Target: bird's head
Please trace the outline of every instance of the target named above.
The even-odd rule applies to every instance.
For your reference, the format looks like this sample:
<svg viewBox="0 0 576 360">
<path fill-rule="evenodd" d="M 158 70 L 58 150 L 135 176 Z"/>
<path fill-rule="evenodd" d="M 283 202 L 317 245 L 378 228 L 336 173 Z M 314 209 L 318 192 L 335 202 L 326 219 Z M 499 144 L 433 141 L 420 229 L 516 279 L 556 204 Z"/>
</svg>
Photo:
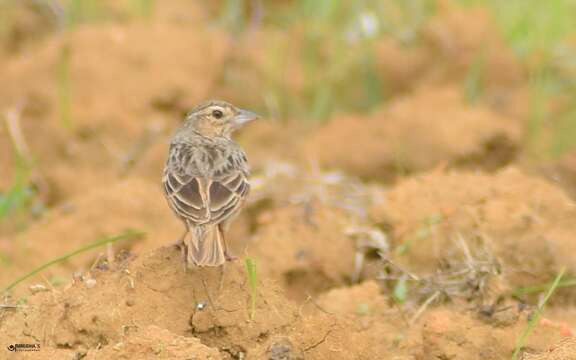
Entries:
<svg viewBox="0 0 576 360">
<path fill-rule="evenodd" d="M 202 103 L 195 108 L 187 115 L 184 126 L 204 136 L 211 137 L 220 136 L 229 138 L 233 132 L 245 124 L 259 117 L 257 114 L 247 110 L 240 109 L 229 103 L 224 101 L 213 100 Z"/>
</svg>

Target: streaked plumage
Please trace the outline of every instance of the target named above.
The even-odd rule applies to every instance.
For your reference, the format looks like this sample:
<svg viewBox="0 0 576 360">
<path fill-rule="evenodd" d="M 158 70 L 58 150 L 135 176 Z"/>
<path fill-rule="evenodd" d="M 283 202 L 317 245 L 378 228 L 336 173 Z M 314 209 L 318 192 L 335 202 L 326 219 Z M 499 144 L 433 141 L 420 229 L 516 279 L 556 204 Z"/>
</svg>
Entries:
<svg viewBox="0 0 576 360">
<path fill-rule="evenodd" d="M 231 138 L 232 132 L 244 123 L 257 117 L 254 113 L 239 109 L 228 103 L 221 101 L 210 101 L 197 107 L 188 115 L 184 124 L 173 136 L 170 146 L 169 155 L 164 171 L 163 188 L 169 204 L 178 217 L 182 219 L 186 227 L 181 246 L 187 264 L 199 266 L 219 266 L 231 258 L 225 239 L 225 231 L 231 220 L 241 208 L 249 192 L 250 187 L 248 181 L 249 169 L 245 153 Z"/>
</svg>

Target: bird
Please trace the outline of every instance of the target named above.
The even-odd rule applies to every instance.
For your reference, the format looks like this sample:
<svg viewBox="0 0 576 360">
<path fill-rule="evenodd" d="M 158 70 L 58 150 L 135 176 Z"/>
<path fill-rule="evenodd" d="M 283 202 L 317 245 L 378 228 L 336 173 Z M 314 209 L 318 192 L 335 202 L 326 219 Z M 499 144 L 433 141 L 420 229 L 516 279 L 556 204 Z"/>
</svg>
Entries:
<svg viewBox="0 0 576 360">
<path fill-rule="evenodd" d="M 177 244 L 181 251 L 186 268 L 222 265 L 237 258 L 231 253 L 227 243 L 226 232 L 232 220 L 244 206 L 250 190 L 249 177 L 249 167 L 246 155 L 242 148 L 232 140 L 232 134 L 247 123 L 260 117 L 256 113 L 239 108 L 225 101 L 211 100 L 202 103 L 189 112 L 180 128 L 176 130 L 171 139 L 162 178 L 163 191 L 168 203 L 178 218 L 184 222 L 185 230 Z"/>
</svg>

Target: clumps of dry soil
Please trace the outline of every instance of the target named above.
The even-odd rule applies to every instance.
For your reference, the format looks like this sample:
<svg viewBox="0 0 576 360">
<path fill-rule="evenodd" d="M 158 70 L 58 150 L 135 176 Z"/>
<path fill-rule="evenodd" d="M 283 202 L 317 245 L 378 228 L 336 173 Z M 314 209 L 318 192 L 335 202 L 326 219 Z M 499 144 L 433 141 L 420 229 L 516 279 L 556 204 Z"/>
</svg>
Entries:
<svg viewBox="0 0 576 360">
<path fill-rule="evenodd" d="M 541 165 L 538 172 L 551 181 L 556 183 L 564 188 L 573 199 L 576 199 L 576 151 L 571 151 L 552 163 Z"/>
<path fill-rule="evenodd" d="M 561 267 L 566 267 L 569 272 L 574 272 L 574 246 L 572 229 L 576 216 L 576 209 L 573 202 L 563 190 L 537 177 L 526 175 L 514 168 L 506 168 L 493 175 L 469 172 L 443 171 L 434 172 L 404 180 L 391 190 L 382 205 L 374 208 L 373 215 L 375 220 L 388 223 L 393 229 L 393 242 L 397 250 L 392 256 L 395 262 L 417 273 L 432 273 L 438 267 L 463 253 L 462 242 L 472 246 L 478 242 L 498 262 L 501 273 L 511 286 L 519 287 L 545 283 L 552 280 Z"/>
<path fill-rule="evenodd" d="M 227 265 L 222 279 L 219 269 L 198 269 L 191 271 L 184 270 L 179 251 L 174 247 L 165 247 L 139 258 L 125 267 L 112 270 L 96 270 L 91 272 L 88 280 L 78 280 L 62 291 L 40 293 L 29 298 L 26 307 L 12 314 L 4 314 L 0 338 L 20 342 L 41 342 L 46 347 L 69 349 L 82 353 L 89 350 L 111 347 L 120 351 L 127 351 L 131 344 L 143 341 L 152 326 L 166 330 L 157 334 L 158 338 L 149 340 L 143 345 L 151 347 L 162 344 L 169 350 L 170 343 L 162 342 L 160 338 L 170 338 L 178 344 L 187 343 L 181 336 L 198 338 L 207 346 L 215 348 L 232 358 L 238 358 L 240 352 L 245 354 L 263 339 L 278 333 L 295 322 L 297 318 L 297 309 L 283 297 L 278 287 L 266 281 L 260 282 L 257 291 L 256 316 L 251 320 L 249 314 L 250 292 L 246 283 L 243 262 L 237 262 Z M 161 352 L 163 348 L 157 348 L 152 351 Z M 106 353 L 114 353 L 109 348 Z"/>
<path fill-rule="evenodd" d="M 494 326 L 473 315 L 455 312 L 448 309 L 439 308 L 429 312 L 423 321 L 422 330 L 422 336 L 423 350 L 428 358 L 449 359 L 509 359 L 514 351 L 517 339 L 524 329 L 528 320 L 525 312 L 521 319 L 505 326 Z M 529 352 L 538 352 L 546 349 L 548 345 L 562 339 L 560 333 L 549 328 L 540 326 L 533 332 L 527 347 Z M 518 310 L 514 309 L 509 311 L 515 312 Z"/>
<path fill-rule="evenodd" d="M 218 30 L 209 29 L 192 20 L 166 22 L 117 24 L 82 27 L 66 36 L 55 36 L 37 46 L 33 56 L 13 57 L 7 60 L 1 71 L 5 83 L 10 85 L 0 89 L 0 105 L 2 112 L 18 108 L 21 127 L 38 171 L 44 175 L 49 194 L 45 194 L 51 205 L 76 194 L 86 187 L 95 186 L 96 182 L 85 179 L 97 172 L 100 183 L 115 180 L 143 155 L 151 144 L 165 139 L 188 111 L 199 102 L 209 98 L 224 62 L 228 46 L 227 37 Z M 7 153 L 6 162 L 11 163 L 13 156 L 9 136 L 0 138 L 0 147 Z M 0 185 L 7 188 L 12 172 L 5 175 Z M 67 129 L 63 114 L 68 112 L 71 129 Z"/>
<path fill-rule="evenodd" d="M 80 248 L 88 243 L 124 233 L 129 230 L 134 230 L 144 232 L 146 239 L 133 240 L 118 243 L 115 250 L 126 249 L 138 251 L 176 242 L 183 231 L 183 225 L 165 207 L 165 200 L 158 185 L 139 178 L 127 178 L 108 187 L 103 186 L 91 190 L 85 195 L 76 197 L 47 213 L 42 220 L 34 224 L 24 233 L 14 237 L 0 238 L 0 244 L 9 249 L 11 262 L 5 265 L 9 271 L 0 272 L 0 282 L 7 283 L 14 280 L 17 275 L 27 273 L 40 264 L 48 261 Z M 60 266 L 49 269 L 44 275 L 46 279 L 56 276 L 68 279 L 73 271 L 80 269 L 87 269 L 94 265 L 94 254 L 76 256 Z M 159 243 L 151 239 L 164 239 Z"/>
<path fill-rule="evenodd" d="M 497 26 L 493 26 L 495 20 L 489 10 L 484 7 L 470 7 L 464 8 L 456 5 L 454 1 L 438 1 L 439 9 L 423 31 L 424 42 L 429 51 L 429 63 L 435 65 L 430 67 L 429 79 L 439 81 L 450 81 L 456 79 L 465 79 L 473 74 L 477 66 L 479 77 L 476 81 L 483 96 L 488 98 L 488 103 L 501 102 L 508 102 L 506 96 L 522 85 L 525 78 L 523 71 L 511 47 L 507 45 Z"/>
<path fill-rule="evenodd" d="M 248 251 L 250 255 L 255 257 L 262 266 L 262 272 L 265 276 L 277 280 L 287 291 L 287 295 L 292 298 L 303 300 L 308 296 L 314 295 L 335 286 L 344 284 L 350 281 L 350 277 L 354 270 L 353 255 L 355 251 L 354 243 L 346 234 L 346 230 L 350 225 L 350 218 L 341 210 L 324 206 L 319 203 L 288 206 L 264 213 L 259 220 L 259 231 L 249 245 Z"/>
<path fill-rule="evenodd" d="M 176 335 L 165 329 L 152 325 L 143 328 L 131 331 L 118 342 L 112 346 L 105 347 L 101 350 L 91 350 L 87 352 L 85 359 L 90 360 L 121 359 L 133 359 L 138 358 L 145 359 L 149 358 L 182 360 L 195 359 L 218 360 L 223 358 L 216 349 L 203 345 L 199 339 L 192 337 L 187 337 Z"/>
<path fill-rule="evenodd" d="M 181 255 L 174 246 L 160 247 L 176 240 L 182 227 L 164 205 L 160 190 L 146 180 L 128 178 L 111 187 L 98 189 L 54 210 L 27 232 L 27 250 L 21 252 L 18 262 L 30 267 L 38 262 L 22 260 L 27 257 L 47 260 L 65 251 L 33 246 L 39 243 L 56 243 L 53 239 L 66 238 L 77 247 L 94 233 L 111 234 L 130 226 L 148 232 L 145 240 L 120 246 L 135 251 L 139 256 L 118 253 L 116 261 L 79 257 L 51 269 L 43 279 L 52 274 L 65 276 L 78 269 L 86 269 L 64 288 L 45 285 L 45 290 L 26 297 L 25 305 L 16 309 L 5 308 L 0 311 L 0 341 L 40 342 L 51 357 L 86 353 L 87 358 L 150 356 L 185 359 L 191 349 L 216 359 L 266 358 L 273 359 L 348 359 L 359 355 L 370 360 L 394 355 L 407 360 L 426 359 L 429 353 L 441 358 L 484 359 L 508 359 L 533 310 L 510 298 L 513 288 L 549 282 L 562 265 L 572 272 L 570 229 L 576 215 L 572 201 L 562 190 L 539 178 L 530 176 L 510 167 L 493 174 L 440 170 L 405 179 L 387 191 L 370 192 L 367 186 L 355 190 L 350 180 L 335 175 L 295 180 L 295 190 L 287 186 L 281 197 L 276 189 L 300 171 L 286 165 L 283 170 L 256 177 L 254 197 L 231 234 L 236 254 L 253 256 L 257 264 L 258 280 L 255 318 L 250 320 L 249 307 L 251 296 L 242 260 L 226 265 L 222 279 L 219 269 L 184 270 Z M 572 332 L 548 322 L 539 323 L 525 350 L 537 355 Z M 381 239 L 386 244 L 367 253 L 349 229 L 364 226 L 385 229 L 390 235 Z M 401 306 L 391 293 L 400 276 L 415 276 L 409 279 L 408 301 Z M 457 287 L 444 287 L 443 281 L 454 281 L 452 274 L 472 258 L 471 271 L 457 279 Z M 360 253 L 371 270 L 355 278 Z M 370 218 L 355 210 L 362 204 L 371 207 Z M 107 221 L 100 221 L 109 209 L 115 209 Z M 354 286 L 357 278 L 371 279 Z M 435 291 L 443 292 L 442 296 L 431 298 Z M 16 295 L 24 295 L 24 283 Z M 353 201 L 349 196 L 365 193 Z M 307 191 L 297 191 L 298 186 L 306 187 Z"/>
<path fill-rule="evenodd" d="M 517 153 L 522 131 L 521 125 L 513 119 L 503 117 L 486 108 L 480 107 L 469 108 L 462 97 L 460 89 L 453 87 L 435 87 L 422 87 L 413 95 L 400 98 L 369 117 L 343 116 L 335 119 L 318 130 L 305 144 L 306 152 L 317 159 L 324 166 L 342 169 L 366 178 L 379 179 L 391 179 L 397 176 L 430 169 L 441 165 L 463 167 L 472 167 L 493 170 L 503 166 L 513 161 Z"/>
<path fill-rule="evenodd" d="M 550 347 L 546 350 L 537 354 L 527 354 L 524 359 L 527 360 L 572 360 L 576 359 L 576 340 L 574 337 L 565 339 Z"/>
<path fill-rule="evenodd" d="M 42 353 L 26 355 L 31 359 L 48 355 L 58 357 L 83 356 L 88 359 L 153 357 L 163 359 L 187 359 L 194 355 L 199 359 L 348 359 L 360 356 L 366 359 L 379 359 L 390 356 L 408 360 L 426 359 L 429 353 L 439 357 L 470 359 L 505 359 L 512 350 L 518 335 L 525 326 L 527 313 L 517 309 L 510 310 L 518 313 L 516 320 L 497 328 L 477 317 L 476 313 L 439 308 L 431 311 L 421 320 L 409 326 L 405 314 L 384 296 L 378 283 L 370 281 L 349 288 L 341 287 L 297 304 L 287 300 L 278 286 L 266 278 L 257 282 L 255 317 L 250 317 L 251 294 L 242 262 L 238 261 L 227 265 L 222 278 L 219 269 L 204 269 L 184 270 L 178 250 L 174 247 L 164 247 L 127 262 L 121 262 L 107 268 L 93 270 L 64 289 L 39 293 L 28 298 L 26 306 L 16 310 L 2 310 L 0 340 L 4 342 L 42 343 Z M 534 352 L 546 350 L 548 345 L 561 339 L 560 333 L 553 327 L 538 327 L 528 347 Z"/>
</svg>

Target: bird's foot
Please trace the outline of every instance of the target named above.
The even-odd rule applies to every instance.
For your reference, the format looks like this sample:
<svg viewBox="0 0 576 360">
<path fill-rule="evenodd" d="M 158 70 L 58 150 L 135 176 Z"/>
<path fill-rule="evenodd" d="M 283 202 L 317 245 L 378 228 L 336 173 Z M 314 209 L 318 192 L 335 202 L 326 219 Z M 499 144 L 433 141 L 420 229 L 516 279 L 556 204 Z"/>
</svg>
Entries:
<svg viewBox="0 0 576 360">
<path fill-rule="evenodd" d="M 233 255 L 226 251 L 224 254 L 225 258 L 227 262 L 231 262 L 239 259 L 238 258 L 238 257 L 234 255 Z"/>
<path fill-rule="evenodd" d="M 182 264 L 184 272 L 188 271 L 187 254 L 187 248 L 183 241 L 181 240 L 177 242 L 172 245 L 177 248 L 180 251 Z"/>
<path fill-rule="evenodd" d="M 172 243 L 172 247 L 173 246 L 177 248 L 180 249 L 184 246 L 184 242 L 182 238 L 176 241 L 177 242 Z"/>
</svg>

